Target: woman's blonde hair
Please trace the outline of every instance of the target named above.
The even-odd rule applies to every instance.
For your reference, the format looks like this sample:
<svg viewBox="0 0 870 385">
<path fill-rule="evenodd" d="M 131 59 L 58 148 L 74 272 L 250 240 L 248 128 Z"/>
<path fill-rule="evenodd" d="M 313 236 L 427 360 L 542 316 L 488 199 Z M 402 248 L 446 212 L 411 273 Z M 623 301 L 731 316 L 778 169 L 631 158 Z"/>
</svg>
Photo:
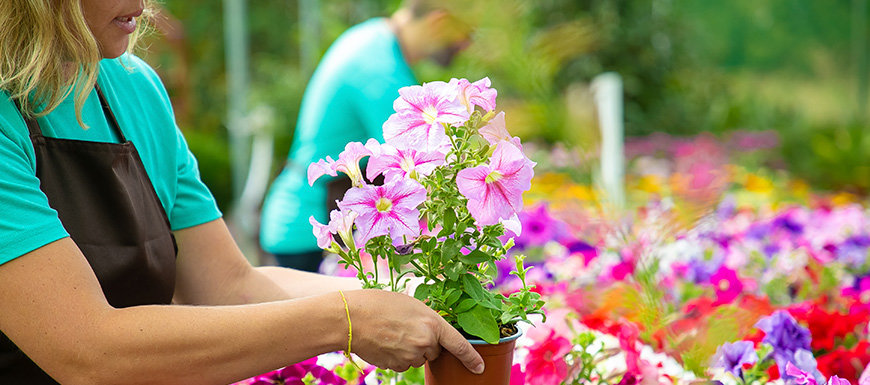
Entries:
<svg viewBox="0 0 870 385">
<path fill-rule="evenodd" d="M 82 108 L 97 78 L 99 62 L 102 58 L 97 42 L 86 23 L 80 0 L 1 0 L 0 6 L 0 89 L 8 92 L 11 98 L 19 101 L 22 113 L 29 117 L 43 116 L 54 110 L 70 93 L 74 94 L 76 116 L 79 124 L 85 127 L 81 115 Z M 139 23 L 137 30 L 131 37 L 127 51 L 131 50 L 145 23 Z M 150 14 L 150 0 L 145 0 L 146 12 L 143 16 Z"/>
</svg>

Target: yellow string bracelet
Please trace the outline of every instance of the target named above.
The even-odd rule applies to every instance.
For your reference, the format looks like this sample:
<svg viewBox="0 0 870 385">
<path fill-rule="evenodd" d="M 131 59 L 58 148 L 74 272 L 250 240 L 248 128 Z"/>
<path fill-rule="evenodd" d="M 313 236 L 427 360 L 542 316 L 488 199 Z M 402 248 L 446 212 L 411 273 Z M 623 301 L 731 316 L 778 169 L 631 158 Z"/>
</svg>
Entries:
<svg viewBox="0 0 870 385">
<path fill-rule="evenodd" d="M 338 291 L 341 296 L 346 314 L 348 325 L 348 346 L 344 354 L 348 361 L 361 373 L 365 372 L 359 366 L 352 358 L 350 354 L 351 353 L 352 339 L 352 326 L 348 303 L 345 296 L 341 290 Z"/>
</svg>

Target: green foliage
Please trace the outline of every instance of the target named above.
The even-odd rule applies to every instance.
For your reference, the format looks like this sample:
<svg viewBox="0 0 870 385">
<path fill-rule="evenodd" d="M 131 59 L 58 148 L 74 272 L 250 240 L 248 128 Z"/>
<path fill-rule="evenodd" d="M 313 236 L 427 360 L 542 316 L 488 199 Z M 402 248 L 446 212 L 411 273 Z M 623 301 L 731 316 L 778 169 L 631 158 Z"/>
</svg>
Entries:
<svg viewBox="0 0 870 385">
<path fill-rule="evenodd" d="M 867 88 L 858 54 L 866 55 L 867 47 L 856 46 L 851 2 L 844 0 L 814 0 L 797 3 L 788 0 L 711 2 L 684 0 L 480 0 L 457 7 L 461 17 L 476 26 L 473 44 L 447 69 L 425 61 L 414 67 L 420 81 L 489 77 L 499 86 L 499 98 L 520 137 L 597 149 L 596 123 L 587 94 L 591 80 L 601 72 L 616 71 L 624 78 L 626 131 L 630 137 L 661 131 L 681 135 L 742 129 L 777 129 L 783 141 L 780 165 L 819 187 L 866 193 L 870 179 L 866 107 L 857 104 L 854 89 Z M 247 1 L 250 50 L 250 109 L 266 107 L 275 113 L 268 127 L 276 137 L 275 166 L 281 167 L 288 151 L 304 87 L 320 55 L 346 28 L 371 17 L 386 16 L 396 8 L 400 0 L 320 0 L 310 14 L 300 15 L 300 2 Z M 152 35 L 146 59 L 158 69 L 178 107 L 179 123 L 199 159 L 204 179 L 224 207 L 231 196 L 227 168 L 229 153 L 214 150 L 225 147 L 226 82 L 222 7 L 213 2 L 163 0 L 163 6 L 182 23 L 184 47 L 170 50 L 166 40 Z"/>
<path fill-rule="evenodd" d="M 814 186 L 827 189 L 843 189 L 860 194 L 867 194 L 870 190 L 870 122 L 853 121 L 844 125 L 832 124 L 815 126 L 805 125 L 796 125 L 791 127 L 787 134 L 783 134 L 782 156 L 793 172 L 809 181 Z"/>
</svg>

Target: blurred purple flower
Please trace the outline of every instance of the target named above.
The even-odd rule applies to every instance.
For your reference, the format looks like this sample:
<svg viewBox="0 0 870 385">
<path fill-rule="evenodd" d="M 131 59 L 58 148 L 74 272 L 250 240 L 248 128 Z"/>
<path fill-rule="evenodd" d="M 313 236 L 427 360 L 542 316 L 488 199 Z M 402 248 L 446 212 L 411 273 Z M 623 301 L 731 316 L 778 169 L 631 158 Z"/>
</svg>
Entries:
<svg viewBox="0 0 870 385">
<path fill-rule="evenodd" d="M 597 249 L 593 246 L 585 242 L 577 240 L 575 241 L 569 242 L 566 246 L 570 255 L 579 254 L 582 256 L 584 262 L 584 266 L 588 266 L 590 262 L 597 258 L 599 254 Z"/>
<path fill-rule="evenodd" d="M 760 240 L 766 238 L 770 232 L 770 228 L 769 224 L 761 222 L 762 223 L 753 223 L 746 232 L 745 236 L 751 239 Z"/>
<path fill-rule="evenodd" d="M 859 268 L 867 262 L 868 256 L 868 248 L 870 248 L 870 235 L 860 234 L 862 235 L 854 235 L 848 238 L 838 246 L 836 248 L 835 254 L 837 260 L 847 263 L 855 268 Z"/>
<path fill-rule="evenodd" d="M 792 235 L 799 236 L 804 232 L 804 226 L 800 223 L 795 220 L 789 212 L 784 215 L 778 217 L 772 222 L 772 227 L 785 229 L 789 233 Z"/>
<path fill-rule="evenodd" d="M 791 377 L 794 384 L 801 385 L 817 385 L 816 379 L 810 374 L 794 365 L 790 362 L 788 362 L 784 372 L 786 376 Z"/>
<path fill-rule="evenodd" d="M 761 342 L 770 344 L 773 348 L 774 358 L 779 368 L 780 372 L 784 373 L 787 362 L 794 360 L 795 354 L 799 349 L 810 351 L 811 336 L 810 331 L 806 328 L 798 324 L 794 318 L 786 311 L 778 310 L 770 316 L 763 318 L 757 322 L 755 326 L 766 334 Z"/>
<path fill-rule="evenodd" d="M 762 250 L 764 254 L 768 259 L 773 258 L 773 256 L 781 250 L 781 248 L 779 245 L 771 243 L 772 244 L 767 244 L 763 246 Z"/>
<path fill-rule="evenodd" d="M 524 210 L 518 214 L 523 230 L 521 236 L 515 238 L 516 246 L 521 249 L 528 247 L 541 246 L 552 240 L 556 239 L 559 224 L 557 220 L 550 216 L 546 204 L 541 204 L 530 210 Z"/>
<path fill-rule="evenodd" d="M 712 366 L 722 368 L 738 377 L 739 377 L 744 364 L 755 364 L 758 360 L 758 356 L 754 349 L 754 344 L 750 341 L 738 341 L 733 343 L 725 343 L 719 346 L 713 358 Z"/>
</svg>

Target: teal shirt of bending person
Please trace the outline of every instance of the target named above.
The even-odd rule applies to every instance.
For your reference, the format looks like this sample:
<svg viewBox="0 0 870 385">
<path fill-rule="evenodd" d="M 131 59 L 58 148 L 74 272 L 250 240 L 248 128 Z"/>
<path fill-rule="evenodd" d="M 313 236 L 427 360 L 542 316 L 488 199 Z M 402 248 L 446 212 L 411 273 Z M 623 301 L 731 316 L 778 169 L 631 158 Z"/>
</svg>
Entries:
<svg viewBox="0 0 870 385">
<path fill-rule="evenodd" d="M 260 238 L 262 248 L 275 256 L 281 265 L 307 270 L 316 270 L 320 262 L 320 250 L 313 235 L 309 217 L 314 216 L 320 223 L 327 223 L 328 217 L 326 201 L 328 178 L 321 178 L 312 187 L 307 184 L 306 170 L 309 164 L 327 156 L 336 158 L 348 142 L 358 141 L 365 142 L 369 137 L 383 142 L 382 126 L 393 111 L 392 104 L 398 96 L 398 88 L 418 83 L 404 57 L 396 36 L 386 19 L 372 19 L 351 28 L 341 35 L 329 49 L 315 71 L 305 91 L 293 140 L 286 165 L 269 190 L 262 211 Z"/>
</svg>

